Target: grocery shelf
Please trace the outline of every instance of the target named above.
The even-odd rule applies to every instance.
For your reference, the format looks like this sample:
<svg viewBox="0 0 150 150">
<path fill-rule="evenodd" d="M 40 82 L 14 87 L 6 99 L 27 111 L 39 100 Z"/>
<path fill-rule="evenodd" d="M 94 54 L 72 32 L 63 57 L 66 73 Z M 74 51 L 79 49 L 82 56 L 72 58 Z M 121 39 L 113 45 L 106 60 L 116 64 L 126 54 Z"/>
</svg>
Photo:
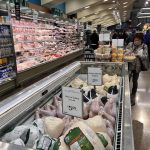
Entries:
<svg viewBox="0 0 150 150">
<path fill-rule="evenodd" d="M 15 55 L 13 54 L 10 55 L 0 56 L 0 60 L 2 58 L 13 57 Z"/>
<path fill-rule="evenodd" d="M 17 81 L 18 85 L 20 85 L 24 84 L 29 81 L 31 81 L 31 80 L 39 77 L 43 74 L 49 72 L 50 72 L 55 69 L 62 66 L 67 63 L 71 61 L 76 60 L 77 58 L 82 56 L 83 54 L 83 50 L 81 49 L 79 50 L 77 50 L 71 53 L 56 59 L 55 59 L 52 61 L 42 63 L 36 66 L 34 66 L 30 68 L 20 72 L 18 72 L 17 77 Z M 11 82 L 7 82 L 7 84 L 3 84 L 3 86 L 1 86 L 0 91 L 0 95 L 1 95 L 10 90 L 10 89 L 14 89 L 15 85 L 15 82 L 9 81 Z"/>
<path fill-rule="evenodd" d="M 0 65 L 0 69 L 3 68 L 11 66 L 14 66 L 14 64 L 8 64 L 6 65 Z"/>
<path fill-rule="evenodd" d="M 29 43 L 40 42 L 38 43 L 42 42 L 46 42 L 50 41 L 48 42 L 52 41 L 52 39 L 50 40 L 41 40 L 29 41 L 16 41 L 13 43 Z"/>
<path fill-rule="evenodd" d="M 12 25 L 12 27 L 21 28 L 26 28 L 33 29 L 37 29 L 50 30 L 55 30 L 51 28 L 41 27 L 28 26 L 24 26 L 14 25 L 16 26 Z"/>
</svg>

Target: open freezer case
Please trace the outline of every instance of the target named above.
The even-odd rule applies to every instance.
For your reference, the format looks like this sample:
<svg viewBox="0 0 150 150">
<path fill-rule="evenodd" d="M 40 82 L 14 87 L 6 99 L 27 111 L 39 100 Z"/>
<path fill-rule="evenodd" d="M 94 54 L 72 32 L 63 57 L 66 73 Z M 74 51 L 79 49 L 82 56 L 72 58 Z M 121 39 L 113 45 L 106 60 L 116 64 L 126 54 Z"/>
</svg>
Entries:
<svg viewBox="0 0 150 150">
<path fill-rule="evenodd" d="M 61 109 L 57 109 L 57 107 L 55 104 L 59 102 L 61 108 L 62 87 L 67 87 L 71 86 L 74 88 L 80 88 L 83 93 L 83 98 L 84 104 L 88 105 L 88 112 L 86 117 L 85 114 L 85 109 L 83 109 L 84 119 L 71 116 L 65 116 L 70 119 L 67 125 L 66 121 L 64 125 L 60 125 L 60 128 L 55 127 L 55 125 L 49 124 L 48 127 L 52 125 L 51 131 L 46 133 L 44 134 L 49 134 L 57 132 L 57 138 L 60 137 L 65 130 L 69 133 L 70 126 L 77 124 L 79 120 L 79 122 L 84 122 L 84 124 L 88 125 L 92 131 L 96 136 L 94 125 L 94 120 L 93 120 L 93 125 L 88 124 L 89 117 L 94 118 L 94 116 L 99 116 L 103 122 L 103 124 L 106 129 L 105 131 L 111 138 L 111 142 L 103 135 L 102 136 L 103 138 L 98 139 L 103 143 L 102 147 L 105 149 L 109 143 L 112 143 L 112 147 L 109 149 L 120 150 L 128 150 L 126 149 L 134 150 L 133 134 L 132 127 L 131 117 L 130 96 L 127 67 L 122 63 L 109 63 L 87 62 L 75 62 L 40 81 L 33 85 L 10 97 L 6 99 L 0 103 L 0 133 L 1 137 L 0 148 L 4 150 L 12 149 L 10 150 L 35 148 L 35 143 L 42 149 L 36 142 L 40 143 L 43 134 L 32 136 L 31 135 L 32 131 L 30 127 L 30 132 L 24 132 L 13 129 L 19 126 L 25 126 L 25 128 L 30 126 L 39 127 L 37 124 L 37 120 L 42 120 L 42 124 L 45 123 L 44 118 L 49 118 L 48 115 L 53 115 L 53 116 L 61 118 L 59 121 L 65 120 L 63 115 Z M 102 72 L 102 80 L 103 82 L 101 86 L 93 86 L 87 84 L 88 67 L 101 68 Z M 117 88 L 118 94 L 115 98 L 111 98 L 106 101 L 106 97 L 105 99 L 104 96 L 111 96 L 105 91 L 108 91 L 117 84 Z M 109 101 L 113 99 L 113 112 L 110 116 L 109 109 L 111 107 L 105 107 Z M 46 137 L 46 144 L 49 143 L 51 148 L 58 143 L 57 139 L 51 139 L 51 142 L 48 142 Z M 47 109 L 47 105 L 50 109 L 50 104 L 54 105 L 57 110 L 52 112 L 52 110 Z M 96 149 L 91 141 L 87 138 L 89 143 L 90 143 L 92 148 L 84 150 L 91 150 Z M 99 106 L 98 112 L 94 114 L 90 115 L 90 111 L 95 111 L 97 106 Z M 15 145 L 11 143 L 18 143 L 18 141 L 14 141 L 17 137 L 20 139 L 19 144 L 24 146 Z M 92 106 L 93 101 L 98 100 L 98 104 Z M 112 124 L 113 128 L 110 132 L 107 131 Z M 46 131 L 45 124 L 43 129 L 43 133 Z M 21 134 L 26 134 L 26 138 Z M 56 137 L 52 135 L 48 135 L 54 138 Z M 109 122 L 111 125 L 108 125 L 106 122 Z M 99 124 L 102 122 L 95 121 Z M 38 130 L 42 133 L 42 132 L 38 127 Z M 54 127 L 56 131 L 53 131 Z M 19 134 L 19 137 L 15 134 Z M 91 91 L 96 91 L 95 93 Z M 66 150 L 70 148 L 67 147 Z M 49 111 L 49 114 L 46 113 Z M 43 111 L 45 108 L 45 112 Z M 60 130 L 59 133 L 57 131 Z M 28 138 L 31 136 L 32 138 Z M 32 139 L 32 143 L 30 140 Z M 94 109 L 90 108 L 93 107 Z"/>
</svg>

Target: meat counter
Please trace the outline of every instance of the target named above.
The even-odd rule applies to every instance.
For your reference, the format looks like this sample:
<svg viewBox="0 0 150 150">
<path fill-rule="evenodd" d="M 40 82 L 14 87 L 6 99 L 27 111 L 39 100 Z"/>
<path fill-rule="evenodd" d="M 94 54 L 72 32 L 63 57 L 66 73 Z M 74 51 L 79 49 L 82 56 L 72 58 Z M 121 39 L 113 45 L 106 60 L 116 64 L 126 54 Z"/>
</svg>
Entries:
<svg viewBox="0 0 150 150">
<path fill-rule="evenodd" d="M 121 63 L 110 63 L 88 62 L 76 62 L 60 70 L 36 83 L 31 86 L 12 96 L 6 99 L 0 103 L 0 137 L 1 135 L 0 149 L 7 150 L 9 149 L 14 150 L 20 149 L 25 150 L 31 149 L 30 148 L 8 143 L 2 139 L 8 132 L 12 130 L 16 127 L 20 125 L 25 125 L 29 124 L 34 121 L 35 117 L 35 112 L 37 112 L 37 108 L 42 109 L 47 103 L 51 104 L 54 96 L 58 95 L 59 97 L 61 94 L 62 86 L 70 86 L 76 87 L 78 81 L 73 83 L 78 77 L 80 83 L 82 84 L 82 88 L 87 79 L 88 67 L 95 67 L 102 68 L 103 75 L 112 76 L 119 76 L 119 85 L 118 97 L 116 101 L 116 117 L 115 125 L 114 129 L 115 133 L 112 144 L 114 150 L 128 150 L 126 149 L 134 150 L 134 146 L 132 126 L 131 115 L 130 99 L 130 95 L 128 75 L 128 71 L 126 65 Z M 107 80 L 106 78 L 103 80 Z M 83 84 L 81 83 L 83 80 Z"/>
</svg>

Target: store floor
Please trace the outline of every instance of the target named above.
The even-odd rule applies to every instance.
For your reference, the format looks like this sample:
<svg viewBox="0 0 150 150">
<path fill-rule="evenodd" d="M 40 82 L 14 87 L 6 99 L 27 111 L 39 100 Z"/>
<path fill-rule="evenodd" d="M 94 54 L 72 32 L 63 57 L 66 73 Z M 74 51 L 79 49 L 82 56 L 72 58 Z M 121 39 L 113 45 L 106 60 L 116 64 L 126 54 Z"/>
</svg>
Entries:
<svg viewBox="0 0 150 150">
<path fill-rule="evenodd" d="M 135 150 L 150 150 L 150 71 L 146 72 L 142 72 L 140 75 L 139 81 L 139 85 L 137 94 L 136 99 L 136 105 L 133 107 L 132 108 L 133 128 L 134 137 L 135 145 Z"/>
</svg>

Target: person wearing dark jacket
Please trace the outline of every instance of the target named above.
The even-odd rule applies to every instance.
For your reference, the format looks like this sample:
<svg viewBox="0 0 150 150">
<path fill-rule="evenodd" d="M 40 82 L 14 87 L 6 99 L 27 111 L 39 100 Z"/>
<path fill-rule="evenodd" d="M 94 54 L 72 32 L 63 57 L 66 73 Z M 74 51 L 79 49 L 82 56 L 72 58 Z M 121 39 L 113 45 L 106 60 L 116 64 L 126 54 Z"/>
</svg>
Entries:
<svg viewBox="0 0 150 150">
<path fill-rule="evenodd" d="M 99 36 L 96 32 L 96 30 L 94 30 L 90 38 L 91 40 L 91 48 L 95 49 L 94 50 L 98 48 L 99 46 Z"/>
<path fill-rule="evenodd" d="M 150 61 L 150 29 L 148 29 L 144 37 L 144 43 L 147 45 L 148 49 L 149 59 Z"/>
</svg>

